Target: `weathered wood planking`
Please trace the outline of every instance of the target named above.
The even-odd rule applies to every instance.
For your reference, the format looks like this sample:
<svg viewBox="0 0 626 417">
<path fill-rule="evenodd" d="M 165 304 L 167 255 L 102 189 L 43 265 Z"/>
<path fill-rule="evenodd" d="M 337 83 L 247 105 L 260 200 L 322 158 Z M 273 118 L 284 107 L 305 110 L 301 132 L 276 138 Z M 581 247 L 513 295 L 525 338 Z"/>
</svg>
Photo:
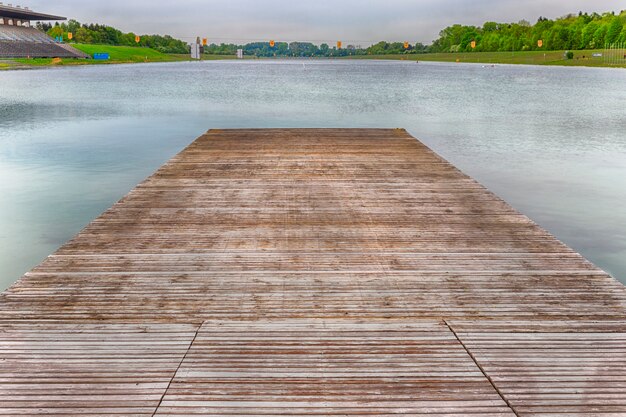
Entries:
<svg viewBox="0 0 626 417">
<path fill-rule="evenodd" d="M 179 154 L 3 295 L 0 305 L 1 320 L 156 322 L 202 323 L 206 319 L 307 318 L 367 318 L 426 319 L 479 317 L 498 318 L 624 318 L 626 294 L 622 286 L 402 130 L 315 130 L 252 130 L 210 131 Z"/>
<path fill-rule="evenodd" d="M 366 415 L 430 415 L 504 417 L 516 417 L 485 377 L 447 326 L 436 322 L 420 322 L 411 324 L 340 322 L 258 322 L 208 322 L 203 325 L 158 410 L 157 416 L 177 416 L 322 415 L 359 416 Z"/>
<path fill-rule="evenodd" d="M 465 346 L 517 413 L 522 416 L 626 416 L 626 322 L 521 322 L 511 323 L 474 321 L 470 322 L 449 323 Z"/>
<path fill-rule="evenodd" d="M 90 324 L 28 324 L 0 325 L 0 414 L 9 416 L 47 414 L 62 415 L 72 414 L 85 415 L 101 415 L 150 416 L 154 414 L 169 384 L 198 330 L 197 326 L 177 324 L 136 325 Z"/>
<path fill-rule="evenodd" d="M 369 415 L 494 416 L 626 415 L 626 382 L 614 374 L 622 372 L 622 333 L 626 320 L 626 288 L 401 130 L 355 129 L 210 130 L 0 296 L 0 409 L 4 414 L 153 415 Z M 569 375 L 595 375 L 585 387 L 563 378 Z M 574 363 L 582 357 L 596 359 Z"/>
</svg>

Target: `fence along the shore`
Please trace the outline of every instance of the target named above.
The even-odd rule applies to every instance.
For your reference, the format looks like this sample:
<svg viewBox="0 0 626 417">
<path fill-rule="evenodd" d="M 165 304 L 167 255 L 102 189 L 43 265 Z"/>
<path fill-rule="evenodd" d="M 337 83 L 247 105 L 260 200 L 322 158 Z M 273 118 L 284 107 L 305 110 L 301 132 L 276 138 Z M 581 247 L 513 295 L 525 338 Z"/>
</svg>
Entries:
<svg viewBox="0 0 626 417">
<path fill-rule="evenodd" d="M 608 65 L 626 65 L 626 43 L 614 43 L 605 45 L 605 48 L 603 56 L 604 58 L 604 63 Z"/>
</svg>

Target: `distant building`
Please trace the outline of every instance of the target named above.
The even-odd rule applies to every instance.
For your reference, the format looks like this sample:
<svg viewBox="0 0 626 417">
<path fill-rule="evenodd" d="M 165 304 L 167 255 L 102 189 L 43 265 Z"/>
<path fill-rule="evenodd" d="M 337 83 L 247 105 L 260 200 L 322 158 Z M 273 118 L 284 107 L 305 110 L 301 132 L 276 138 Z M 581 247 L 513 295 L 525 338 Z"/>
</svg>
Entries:
<svg viewBox="0 0 626 417">
<path fill-rule="evenodd" d="M 68 45 L 58 43 L 46 34 L 32 27 L 32 21 L 56 21 L 67 20 L 63 17 L 34 12 L 28 8 L 19 7 L 0 3 L 0 58 L 51 58 L 55 57 L 64 58 L 87 58 L 87 55 Z"/>
<path fill-rule="evenodd" d="M 201 45 L 200 38 L 198 37 L 195 43 L 194 43 L 190 45 L 191 51 L 191 58 L 193 59 L 200 60 L 202 56 L 203 50 L 202 46 Z"/>
<path fill-rule="evenodd" d="M 238 49 L 237 52 L 237 59 L 242 59 L 244 58 L 244 54 L 243 49 Z"/>
</svg>

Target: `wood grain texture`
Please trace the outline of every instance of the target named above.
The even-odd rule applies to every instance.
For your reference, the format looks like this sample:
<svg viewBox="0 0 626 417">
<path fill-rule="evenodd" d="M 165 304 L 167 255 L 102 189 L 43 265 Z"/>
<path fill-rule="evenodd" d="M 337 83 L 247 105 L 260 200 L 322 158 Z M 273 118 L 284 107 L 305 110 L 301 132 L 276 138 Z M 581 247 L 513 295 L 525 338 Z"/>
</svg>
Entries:
<svg viewBox="0 0 626 417">
<path fill-rule="evenodd" d="M 607 359 L 623 353 L 621 341 L 626 315 L 626 288 L 401 129 L 270 129 L 266 130 L 213 130 L 199 138 L 0 296 L 1 410 L 6 414 L 152 414 L 259 415 L 345 415 L 512 416 L 507 401 L 530 416 L 551 415 L 625 415 L 621 362 Z M 586 391 L 572 381 L 558 379 L 570 372 L 574 376 L 600 375 Z M 550 370 L 549 363 L 562 363 L 563 367 Z M 525 337 L 538 344 L 520 344 Z M 51 351 L 41 348 L 50 341 Z M 545 378 L 536 386 L 533 378 Z"/>
<path fill-rule="evenodd" d="M 196 334 L 197 326 L 177 324 L 136 325 L 88 324 L 27 324 L 0 325 L 0 415 L 14 416 L 33 415 L 98 415 L 150 416 L 154 414 L 170 382 Z"/>
<path fill-rule="evenodd" d="M 449 323 L 478 364 L 496 385 L 503 396 L 520 416 L 534 417 L 539 416 L 555 417 L 564 416 L 626 416 L 626 322 L 571 322 L 483 323 L 474 321 Z"/>
<path fill-rule="evenodd" d="M 481 317 L 508 319 L 550 318 L 617 319 L 625 318 L 626 293 L 621 285 L 402 130 L 358 129 L 211 130 L 156 172 L 0 297 L 0 320 L 154 322 L 201 323 L 207 319 L 308 318 L 362 318 L 427 319 Z"/>
<path fill-rule="evenodd" d="M 514 417 L 512 412 L 481 372 L 447 326 L 436 322 L 424 322 L 408 324 L 316 321 L 307 320 L 302 322 L 208 322 L 203 325 L 191 349 L 177 373 L 158 411 L 157 416 L 176 416 L 205 415 L 216 416 L 283 415 L 298 416 L 321 415 L 359 416 L 366 415 L 428 415 Z"/>
</svg>

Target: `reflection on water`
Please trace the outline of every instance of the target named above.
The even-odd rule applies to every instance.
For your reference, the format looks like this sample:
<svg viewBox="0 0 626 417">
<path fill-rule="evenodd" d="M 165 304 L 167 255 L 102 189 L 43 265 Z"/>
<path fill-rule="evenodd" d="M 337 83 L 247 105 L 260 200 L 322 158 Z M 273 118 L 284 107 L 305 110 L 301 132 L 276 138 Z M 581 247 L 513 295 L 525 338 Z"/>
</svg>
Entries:
<svg viewBox="0 0 626 417">
<path fill-rule="evenodd" d="M 209 128 L 248 127 L 403 127 L 604 269 L 626 283 L 626 70 L 559 68 L 433 64 L 400 62 L 308 61 L 305 67 L 300 61 L 246 61 L 161 64 L 74 68 L 0 73 L 0 288 L 7 287 L 196 137 Z"/>
</svg>

